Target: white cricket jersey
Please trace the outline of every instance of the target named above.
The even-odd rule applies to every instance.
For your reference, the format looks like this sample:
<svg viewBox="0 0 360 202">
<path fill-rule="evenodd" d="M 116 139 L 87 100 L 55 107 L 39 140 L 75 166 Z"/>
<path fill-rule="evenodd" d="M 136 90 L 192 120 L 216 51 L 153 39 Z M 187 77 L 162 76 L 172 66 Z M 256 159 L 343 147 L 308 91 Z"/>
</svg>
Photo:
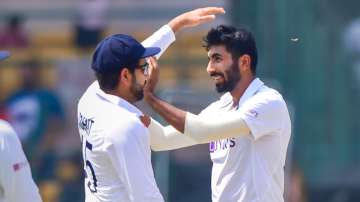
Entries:
<svg viewBox="0 0 360 202">
<path fill-rule="evenodd" d="M 241 98 L 237 109 L 233 108 L 233 102 L 231 94 L 227 93 L 222 96 L 219 101 L 214 102 L 200 113 L 200 116 L 214 116 L 219 117 L 224 116 L 228 113 L 238 113 L 248 126 L 251 132 L 249 136 L 225 139 L 211 142 L 209 146 L 211 159 L 213 163 L 211 185 L 213 202 L 283 202 L 284 180 L 284 169 L 286 154 L 291 132 L 291 124 L 286 104 L 281 95 L 275 90 L 268 87 L 259 79 L 255 79 L 246 90 Z"/>
<path fill-rule="evenodd" d="M 151 155 L 149 131 L 140 121 L 139 116 L 143 115 L 141 111 L 131 104 L 119 97 L 105 93 L 99 87 L 98 82 L 94 82 L 87 90 L 81 98 L 78 104 L 78 118 L 79 130 L 83 145 L 84 168 L 86 172 L 85 184 L 86 196 L 86 202 L 164 202 L 163 198 L 156 184 L 151 163 Z M 175 36 L 172 30 L 168 25 L 165 25 L 142 43 L 146 47 L 154 46 L 161 48 L 161 52 L 155 57 L 159 58 L 169 45 L 175 40 Z"/>
<path fill-rule="evenodd" d="M 78 113 L 79 129 L 83 145 L 84 168 L 86 172 L 85 186 L 86 192 L 86 202 L 120 201 L 149 202 L 162 202 L 163 199 L 159 191 L 154 178 L 151 160 L 150 139 L 147 128 L 143 125 L 139 118 L 143 114 L 136 107 L 119 97 L 105 93 L 99 87 L 98 82 L 94 82 L 87 90 L 80 100 L 78 106 Z"/>
<path fill-rule="evenodd" d="M 0 119 L 0 202 L 23 202 L 27 201 L 36 202 L 41 202 L 41 198 L 37 187 L 32 178 L 30 167 L 22 148 L 20 141 L 12 127 L 6 122 Z"/>
</svg>

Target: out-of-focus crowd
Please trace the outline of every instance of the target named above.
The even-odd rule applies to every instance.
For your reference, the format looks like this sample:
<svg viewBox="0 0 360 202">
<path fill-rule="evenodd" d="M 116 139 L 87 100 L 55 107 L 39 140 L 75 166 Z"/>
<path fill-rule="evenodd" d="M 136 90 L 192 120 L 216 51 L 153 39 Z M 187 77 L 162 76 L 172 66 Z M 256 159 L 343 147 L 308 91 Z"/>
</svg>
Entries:
<svg viewBox="0 0 360 202">
<path fill-rule="evenodd" d="M 82 174 L 82 159 L 79 144 L 79 150 L 75 150 L 59 152 L 57 148 L 59 143 L 63 141 L 65 130 L 68 124 L 66 106 L 56 90 L 43 81 L 49 76 L 48 70 L 49 66 L 45 61 L 35 57 L 28 56 L 16 61 L 10 59 L 10 64 L 6 63 L 1 66 L 11 66 L 11 72 L 17 75 L 2 75 L 3 78 L 8 76 L 14 78 L 18 81 L 14 88 L 10 90 L 5 86 L 0 105 L 0 118 L 8 121 L 15 130 L 18 135 L 30 164 L 33 177 L 40 190 L 43 201 L 54 202 L 74 202 L 83 201 L 84 197 Z M 24 49 L 28 50 L 31 45 L 31 37 L 24 28 L 24 18 L 16 13 L 8 17 L 5 23 L 0 30 L 0 50 L 15 50 L 15 52 Z M 74 41 L 74 45 L 80 48 L 89 48 L 95 45 L 101 37 L 102 29 L 88 29 L 80 24 L 75 25 Z"/>
</svg>

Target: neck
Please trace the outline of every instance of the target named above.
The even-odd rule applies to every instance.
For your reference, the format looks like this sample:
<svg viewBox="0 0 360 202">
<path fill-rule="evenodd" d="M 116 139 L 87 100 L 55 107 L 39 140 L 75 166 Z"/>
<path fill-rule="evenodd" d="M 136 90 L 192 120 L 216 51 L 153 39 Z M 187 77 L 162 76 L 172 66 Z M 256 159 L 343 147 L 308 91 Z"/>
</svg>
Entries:
<svg viewBox="0 0 360 202">
<path fill-rule="evenodd" d="M 241 97 L 244 93 L 251 83 L 255 78 L 255 76 L 251 76 L 246 78 L 241 78 L 239 82 L 237 83 L 235 87 L 230 93 L 232 95 L 233 101 L 233 107 L 237 107 L 237 106 L 239 102 Z"/>
<path fill-rule="evenodd" d="M 102 89 L 105 93 L 113 95 L 121 98 L 132 104 L 135 102 L 131 99 L 130 93 L 126 93 L 122 91 L 117 89 L 111 90 L 106 90 Z"/>
</svg>

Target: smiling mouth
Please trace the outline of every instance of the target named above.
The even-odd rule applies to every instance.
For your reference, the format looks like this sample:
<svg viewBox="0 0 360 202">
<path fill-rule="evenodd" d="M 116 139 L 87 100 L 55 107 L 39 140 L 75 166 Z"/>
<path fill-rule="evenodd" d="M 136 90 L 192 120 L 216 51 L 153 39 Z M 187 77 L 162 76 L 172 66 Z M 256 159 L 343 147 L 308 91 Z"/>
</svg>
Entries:
<svg viewBox="0 0 360 202">
<path fill-rule="evenodd" d="M 223 80 L 223 77 L 220 75 L 215 75 L 217 76 L 212 76 L 212 77 L 214 81 L 218 81 Z"/>
</svg>

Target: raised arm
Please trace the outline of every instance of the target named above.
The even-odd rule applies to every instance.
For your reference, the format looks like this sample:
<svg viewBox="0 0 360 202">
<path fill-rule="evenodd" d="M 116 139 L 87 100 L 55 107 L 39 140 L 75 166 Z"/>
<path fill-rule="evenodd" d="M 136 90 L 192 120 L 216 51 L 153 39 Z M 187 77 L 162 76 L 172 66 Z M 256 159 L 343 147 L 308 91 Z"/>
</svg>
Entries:
<svg viewBox="0 0 360 202">
<path fill-rule="evenodd" d="M 205 8 L 201 8 L 190 11 L 182 14 L 170 20 L 167 24 L 163 26 L 153 34 L 142 42 L 142 45 L 146 47 L 150 47 L 152 46 L 161 48 L 161 52 L 156 55 L 157 60 L 165 51 L 175 40 L 175 34 L 180 31 L 186 28 L 194 27 L 207 22 L 214 20 L 216 17 L 216 15 L 225 13 L 224 9 L 220 7 L 207 7 Z"/>
<path fill-rule="evenodd" d="M 154 46 L 161 48 L 161 52 L 156 55 L 157 60 L 164 52 L 175 40 L 175 34 L 180 31 L 186 28 L 194 27 L 207 22 L 214 20 L 218 14 L 224 14 L 225 12 L 223 8 L 217 7 L 207 7 L 193 10 L 182 14 L 170 20 L 167 24 L 163 26 L 153 34 L 141 43 L 146 47 Z M 151 140 L 151 146 L 152 150 L 158 151 L 175 149 L 190 146 L 198 143 L 191 138 L 185 136 L 179 132 L 174 128 L 172 126 L 164 127 L 159 123 L 154 120 L 152 120 L 149 127 Z"/>
</svg>

